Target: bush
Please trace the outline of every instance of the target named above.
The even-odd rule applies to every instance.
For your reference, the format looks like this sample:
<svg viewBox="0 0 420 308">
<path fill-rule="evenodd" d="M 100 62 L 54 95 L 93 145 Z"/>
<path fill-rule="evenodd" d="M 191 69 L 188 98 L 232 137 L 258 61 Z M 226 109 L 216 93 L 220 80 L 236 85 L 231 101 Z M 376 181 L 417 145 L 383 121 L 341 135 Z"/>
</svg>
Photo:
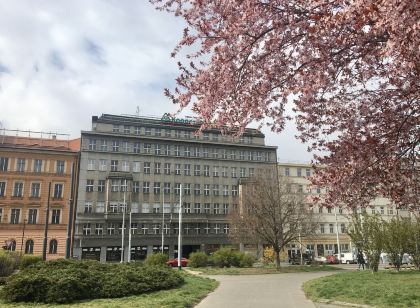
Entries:
<svg viewBox="0 0 420 308">
<path fill-rule="evenodd" d="M 46 262 L 38 263 L 33 266 L 25 268 L 9 279 L 2 290 L 1 297 L 9 301 L 18 302 L 67 303 L 83 299 L 123 297 L 129 295 L 137 295 L 146 292 L 175 287 L 183 283 L 183 279 L 178 272 L 173 271 L 169 268 L 160 266 L 144 266 L 138 263 L 122 264 L 102 264 L 96 261 L 57 260 Z"/>
<path fill-rule="evenodd" d="M 150 265 L 154 266 L 161 265 L 166 265 L 167 260 L 168 262 L 168 258 L 167 254 L 157 253 L 148 256 L 145 261 L 145 264 L 150 266 Z"/>
<path fill-rule="evenodd" d="M 23 255 L 20 259 L 20 264 L 19 268 L 22 269 L 23 269 L 39 262 L 43 262 L 42 257 L 38 256 L 30 255 Z"/>
<path fill-rule="evenodd" d="M 0 277 L 4 277 L 8 276 L 12 274 L 15 268 L 16 264 L 16 259 L 8 252 L 0 252 Z"/>
<path fill-rule="evenodd" d="M 247 254 L 243 253 L 241 256 L 240 265 L 238 266 L 243 267 L 252 267 L 254 263 L 256 258 L 252 255 L 251 254 Z"/>
<path fill-rule="evenodd" d="M 200 267 L 206 267 L 208 263 L 208 258 L 206 254 L 202 252 L 194 252 L 189 255 L 189 261 L 188 265 L 191 267 L 195 268 Z"/>
</svg>

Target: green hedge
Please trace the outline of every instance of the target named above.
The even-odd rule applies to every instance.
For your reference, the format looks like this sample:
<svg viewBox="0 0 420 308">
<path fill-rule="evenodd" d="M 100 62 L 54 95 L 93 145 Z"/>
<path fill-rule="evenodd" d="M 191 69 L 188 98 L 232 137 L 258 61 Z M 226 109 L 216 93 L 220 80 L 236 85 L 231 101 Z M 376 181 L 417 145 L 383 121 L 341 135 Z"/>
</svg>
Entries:
<svg viewBox="0 0 420 308">
<path fill-rule="evenodd" d="M 156 253 L 154 254 L 148 255 L 145 261 L 145 264 L 148 265 L 153 265 L 157 266 L 162 265 L 166 265 L 166 263 L 168 260 L 168 254 Z"/>
<path fill-rule="evenodd" d="M 11 252 L 5 251 L 0 251 L 0 277 L 6 277 L 12 274 L 15 269 L 16 269 L 17 265 L 17 259 L 15 255 Z"/>
<path fill-rule="evenodd" d="M 42 257 L 38 256 L 30 255 L 23 255 L 20 259 L 19 269 L 23 269 L 39 262 L 43 262 Z"/>
<path fill-rule="evenodd" d="M 205 253 L 201 252 L 194 252 L 189 255 L 189 260 L 188 264 L 189 266 L 194 268 L 201 267 L 206 267 L 208 264 L 208 257 Z"/>
<path fill-rule="evenodd" d="M 216 251 L 215 251 L 211 259 L 214 266 L 221 267 L 221 268 L 226 267 L 251 267 L 255 261 L 255 257 L 251 255 L 236 251 L 229 248 L 222 248 Z"/>
<path fill-rule="evenodd" d="M 171 288 L 182 284 L 184 280 L 179 273 L 166 267 L 156 266 L 144 266 L 138 263 L 122 264 L 102 264 L 96 261 L 58 260 L 54 260 L 29 267 L 10 277 L 1 291 L 0 296 L 7 301 L 20 302 L 63 303 L 70 303 L 77 300 L 99 298 L 114 298 L 141 294 L 145 292 Z"/>
</svg>

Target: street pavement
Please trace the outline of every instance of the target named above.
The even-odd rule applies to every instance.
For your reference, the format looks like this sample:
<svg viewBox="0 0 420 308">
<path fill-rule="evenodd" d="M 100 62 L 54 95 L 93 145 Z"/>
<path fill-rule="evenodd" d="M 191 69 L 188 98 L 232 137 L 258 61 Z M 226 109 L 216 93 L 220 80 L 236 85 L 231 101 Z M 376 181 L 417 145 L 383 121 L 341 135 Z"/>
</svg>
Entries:
<svg viewBox="0 0 420 308">
<path fill-rule="evenodd" d="M 311 273 L 293 273 L 277 274 L 255 275 L 211 275 L 207 276 L 220 282 L 220 286 L 215 291 L 211 293 L 200 303 L 195 308 L 213 308 L 217 307 L 238 308 L 254 307 L 263 308 L 267 307 L 302 308 L 312 308 L 316 307 L 314 303 L 306 298 L 301 286 L 305 281 L 333 274 L 338 272 L 315 272 Z"/>
</svg>

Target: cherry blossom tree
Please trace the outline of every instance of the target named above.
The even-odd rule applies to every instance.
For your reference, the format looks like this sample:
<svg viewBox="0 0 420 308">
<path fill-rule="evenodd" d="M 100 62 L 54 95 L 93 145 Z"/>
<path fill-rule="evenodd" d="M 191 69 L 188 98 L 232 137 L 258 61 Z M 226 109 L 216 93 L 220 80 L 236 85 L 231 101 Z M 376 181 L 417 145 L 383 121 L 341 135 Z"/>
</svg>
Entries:
<svg viewBox="0 0 420 308">
<path fill-rule="evenodd" d="M 188 25 L 179 44 L 174 48 L 173 57 L 182 49 L 187 51 L 188 65 L 179 62 L 180 74 L 174 91 L 165 90 L 167 96 L 182 108 L 190 106 L 202 123 L 202 129 L 215 126 L 233 130 L 240 134 L 250 122 L 268 126 L 280 133 L 291 116 L 285 114 L 285 106 L 292 103 L 300 140 L 308 144 L 308 150 L 314 152 L 314 165 L 319 166 L 313 179 L 313 184 L 328 187 L 328 195 L 321 201 L 328 206 L 339 203 L 352 207 L 365 206 L 378 194 L 390 198 L 395 204 L 413 209 L 419 206 L 420 105 L 419 100 L 420 36 L 420 6 L 418 1 L 405 0 L 240 0 L 149 0 L 159 9 L 168 11 L 184 18 Z"/>
</svg>

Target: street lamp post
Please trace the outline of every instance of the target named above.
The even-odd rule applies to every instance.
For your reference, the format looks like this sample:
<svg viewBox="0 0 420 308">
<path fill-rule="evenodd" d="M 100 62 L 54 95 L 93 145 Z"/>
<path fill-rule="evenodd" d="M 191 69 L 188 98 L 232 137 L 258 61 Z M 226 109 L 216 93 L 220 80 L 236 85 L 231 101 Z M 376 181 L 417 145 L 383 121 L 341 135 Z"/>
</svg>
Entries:
<svg viewBox="0 0 420 308">
<path fill-rule="evenodd" d="M 337 216 L 337 208 L 335 205 L 334 210 L 335 208 L 335 213 L 336 229 L 336 237 L 338 249 L 338 260 L 341 265 L 341 251 L 339 237 L 339 230 Z"/>
<path fill-rule="evenodd" d="M 22 255 L 23 253 L 23 243 L 25 234 L 25 230 L 27 219 L 24 219 L 23 222 L 22 238 L 21 239 L 21 247 L 20 249 Z"/>
<path fill-rule="evenodd" d="M 181 260 L 182 250 L 181 242 L 182 224 L 182 184 L 180 184 L 180 191 L 179 210 L 179 218 L 178 216 L 179 224 L 178 245 L 178 269 L 181 270 L 182 268 Z"/>
</svg>

